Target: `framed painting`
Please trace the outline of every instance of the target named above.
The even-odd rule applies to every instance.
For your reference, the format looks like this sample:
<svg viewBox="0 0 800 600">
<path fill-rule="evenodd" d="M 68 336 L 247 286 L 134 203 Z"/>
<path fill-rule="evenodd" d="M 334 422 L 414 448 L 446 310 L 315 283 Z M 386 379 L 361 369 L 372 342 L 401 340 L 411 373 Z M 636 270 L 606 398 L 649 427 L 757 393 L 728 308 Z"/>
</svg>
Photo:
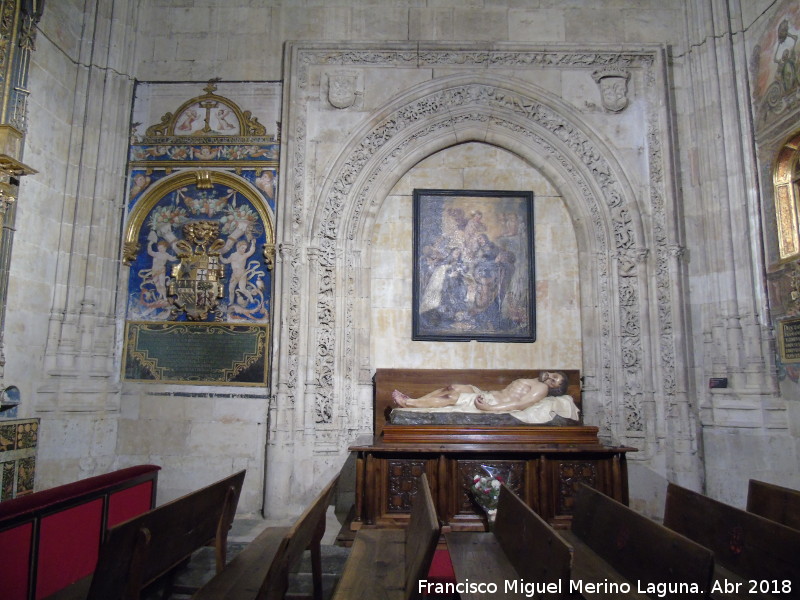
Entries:
<svg viewBox="0 0 800 600">
<path fill-rule="evenodd" d="M 427 341 L 535 342 L 535 299 L 533 209 L 533 192 L 505 191 L 416 189 L 413 194 L 413 278 L 412 339 Z"/>
</svg>

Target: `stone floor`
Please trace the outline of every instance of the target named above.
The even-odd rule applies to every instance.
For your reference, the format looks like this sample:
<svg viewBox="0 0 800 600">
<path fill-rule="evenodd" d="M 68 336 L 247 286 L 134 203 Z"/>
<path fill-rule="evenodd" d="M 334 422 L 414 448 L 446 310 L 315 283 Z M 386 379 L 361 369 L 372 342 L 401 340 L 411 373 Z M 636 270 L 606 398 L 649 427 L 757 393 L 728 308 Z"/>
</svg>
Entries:
<svg viewBox="0 0 800 600">
<path fill-rule="evenodd" d="M 164 598 L 162 588 L 158 587 L 150 589 L 144 600 L 188 600 L 192 594 L 180 593 L 181 589 L 198 588 L 214 575 L 215 561 L 213 548 L 202 548 L 194 554 L 189 564 L 176 575 L 175 586 L 176 590 Z M 330 506 L 327 517 L 326 533 L 322 541 L 322 563 L 324 599 L 330 598 L 341 573 L 345 561 L 349 553 L 349 549 L 335 543 L 342 525 Z M 228 562 L 265 528 L 271 526 L 287 525 L 287 523 L 266 520 L 259 518 L 236 518 L 228 538 Z M 291 573 L 287 599 L 310 598 L 312 593 L 310 559 L 307 551 L 300 563 Z"/>
</svg>

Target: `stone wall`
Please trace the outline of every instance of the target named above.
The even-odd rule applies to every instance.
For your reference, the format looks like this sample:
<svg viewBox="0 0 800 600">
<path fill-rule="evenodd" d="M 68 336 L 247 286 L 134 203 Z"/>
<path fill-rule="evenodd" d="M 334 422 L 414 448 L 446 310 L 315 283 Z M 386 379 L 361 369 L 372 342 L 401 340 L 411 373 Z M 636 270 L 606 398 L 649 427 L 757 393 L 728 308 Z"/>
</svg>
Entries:
<svg viewBox="0 0 800 600">
<path fill-rule="evenodd" d="M 268 444 L 267 511 L 291 512 L 314 494 L 316 481 L 345 460 L 347 442 L 366 429 L 371 372 L 396 359 L 379 342 L 384 324 L 407 361 L 426 354 L 402 336 L 408 316 L 381 282 L 387 248 L 393 260 L 407 251 L 409 225 L 388 226 L 408 215 L 409 191 L 427 178 L 431 161 L 446 166 L 485 149 L 543 191 L 554 224 L 569 221 L 575 242 L 579 311 L 580 358 L 573 363 L 586 373 L 587 419 L 601 426 L 607 440 L 640 447 L 631 471 L 633 500 L 658 515 L 659 487 L 667 479 L 706 490 L 717 497 L 741 504 L 747 477 L 767 473 L 770 479 L 797 483 L 796 388 L 779 389 L 766 296 L 762 234 L 770 228 L 756 166 L 747 73 L 749 57 L 769 19 L 785 7 L 783 3 L 684 0 L 469 2 L 442 0 L 430 6 L 391 0 L 264 4 L 242 1 L 116 0 L 97 4 L 97 16 L 77 2 L 48 3 L 31 72 L 31 125 L 24 160 L 41 173 L 23 180 L 12 266 L 6 337 L 6 380 L 23 389 L 20 416 L 42 416 L 39 453 L 40 485 L 46 486 L 109 469 L 116 461 L 118 414 L 125 414 L 131 440 L 165 409 L 158 389 L 132 399 L 120 395 L 116 299 L 127 124 L 133 81 L 284 80 L 282 195 L 288 209 L 280 214 L 278 304 L 268 434 L 240 449 L 246 453 Z M 201 397 L 197 416 L 188 400 L 179 400 L 162 442 L 176 466 L 197 447 L 184 428 L 228 413 Z M 606 108 L 593 72 L 611 55 L 629 71 L 628 106 L 617 112 Z M 442 351 L 442 358 L 494 366 L 497 360 L 525 361 L 528 352 L 469 346 Z M 337 70 L 353 71 L 359 94 L 353 107 L 339 110 L 328 103 L 328 75 Z M 475 93 L 447 118 L 430 99 L 460 89 Z M 189 458 L 180 487 L 208 482 L 211 473 Z M 727 377 L 729 388 L 709 391 L 710 377 Z M 251 404 L 239 409 L 253 425 L 259 418 Z M 213 451 L 226 452 L 225 439 L 215 438 Z M 245 434 L 264 436 L 260 424 Z M 444 170 L 443 187 L 455 180 Z"/>
<path fill-rule="evenodd" d="M 686 367 L 679 326 L 682 321 L 680 238 L 668 216 L 679 209 L 671 182 L 670 128 L 661 47 L 630 47 L 622 53 L 567 45 L 554 49 L 521 46 L 498 48 L 477 44 L 332 44 L 299 42 L 288 47 L 285 88 L 292 103 L 284 106 L 282 171 L 287 174 L 281 194 L 280 236 L 283 241 L 276 277 L 276 318 L 282 323 L 276 343 L 269 453 L 268 485 L 267 506 L 281 506 L 297 495 L 298 467 L 287 456 L 320 466 L 341 455 L 354 437 L 367 432 L 371 414 L 371 376 L 378 356 L 389 356 L 380 328 L 385 292 L 373 283 L 400 269 L 402 250 L 410 246 L 410 225 L 393 227 L 390 241 L 385 239 L 380 215 L 403 211 L 398 197 L 432 176 L 447 187 L 477 177 L 473 156 L 511 155 L 502 164 L 516 166 L 513 180 L 533 187 L 544 179 L 563 202 L 564 242 L 574 236 L 578 294 L 585 416 L 609 443 L 625 443 L 640 449 L 635 459 L 668 477 L 698 485 L 697 437 L 686 394 Z M 463 347 L 397 340 L 403 319 L 396 305 L 397 324 L 388 327 L 399 347 L 391 362 L 424 360 L 429 367 L 455 367 L 452 361 L 491 365 L 505 364 L 503 349 L 486 344 Z M 570 361 L 555 339 L 546 335 L 530 349 L 517 349 L 505 356 L 544 369 L 553 356 Z M 352 102 L 343 106 L 331 96 L 331 79 L 346 75 L 353 89 Z M 605 97 L 601 81 L 605 75 L 625 81 L 623 96 Z M 544 312 L 538 318 L 560 325 L 568 315 Z M 504 180 L 502 171 L 486 177 L 484 189 Z M 560 254 L 560 245 L 543 248 L 543 256 Z M 392 81 L 391 89 L 370 83 Z M 466 168 L 453 168 L 459 158 Z"/>
<path fill-rule="evenodd" d="M 371 345 L 372 368 L 424 368 L 454 366 L 461 368 L 527 368 L 531 365 L 565 369 L 581 369 L 580 293 L 578 277 L 578 248 L 569 214 L 559 193 L 540 172 L 511 153 L 490 145 L 472 142 L 442 150 L 416 165 L 401 179 L 382 204 L 372 233 L 371 250 L 374 263 L 370 284 L 372 330 Z M 414 189 L 466 189 L 529 190 L 534 192 L 534 222 L 536 301 L 536 342 L 532 344 L 460 342 L 416 342 L 411 340 L 412 270 L 412 194 Z"/>
<path fill-rule="evenodd" d="M 29 125 L 24 156 L 39 173 L 22 182 L 10 276 L 9 307 L 6 325 L 7 381 L 20 387 L 23 400 L 19 414 L 41 417 L 36 488 L 43 488 L 112 470 L 115 464 L 116 412 L 119 406 L 118 361 L 115 350 L 116 320 L 115 288 L 119 272 L 119 225 L 124 192 L 124 164 L 132 91 L 132 56 L 120 49 L 132 47 L 136 13 L 134 4 L 104 3 L 85 13 L 83 2 L 59 2 L 45 10 L 30 69 Z"/>
</svg>

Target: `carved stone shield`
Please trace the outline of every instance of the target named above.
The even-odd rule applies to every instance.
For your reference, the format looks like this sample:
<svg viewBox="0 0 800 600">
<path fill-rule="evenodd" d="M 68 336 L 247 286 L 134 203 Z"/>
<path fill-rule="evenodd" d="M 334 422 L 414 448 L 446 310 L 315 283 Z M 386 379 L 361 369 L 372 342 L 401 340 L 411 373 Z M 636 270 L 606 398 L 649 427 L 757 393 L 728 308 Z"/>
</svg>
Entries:
<svg viewBox="0 0 800 600">
<path fill-rule="evenodd" d="M 628 104 L 628 82 L 630 75 L 629 71 L 618 69 L 601 69 L 593 73 L 593 77 L 599 86 L 600 90 L 602 104 L 605 109 L 612 112 L 621 112 Z"/>
<path fill-rule="evenodd" d="M 332 106 L 339 109 L 343 109 L 351 107 L 356 102 L 356 89 L 357 77 L 355 74 L 346 72 L 338 72 L 329 75 L 328 96 L 328 100 Z"/>
</svg>

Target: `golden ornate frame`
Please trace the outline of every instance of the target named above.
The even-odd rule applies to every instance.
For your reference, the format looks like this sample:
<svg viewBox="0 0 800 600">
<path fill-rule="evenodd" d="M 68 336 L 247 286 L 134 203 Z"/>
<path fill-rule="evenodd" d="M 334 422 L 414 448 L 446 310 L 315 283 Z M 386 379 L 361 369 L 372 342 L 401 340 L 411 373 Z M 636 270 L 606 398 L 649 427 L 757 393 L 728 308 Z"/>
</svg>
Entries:
<svg viewBox="0 0 800 600">
<path fill-rule="evenodd" d="M 275 240 L 275 227 L 273 213 L 260 194 L 251 188 L 248 182 L 229 172 L 201 169 L 182 172 L 158 181 L 141 198 L 130 213 L 126 226 L 123 242 L 123 263 L 129 265 L 137 257 L 141 249 L 138 240 L 140 230 L 148 214 L 164 196 L 186 185 L 208 186 L 218 184 L 226 185 L 243 196 L 252 203 L 264 223 L 266 242 L 263 254 L 269 270 L 274 260 Z"/>
<path fill-rule="evenodd" d="M 175 128 L 178 118 L 193 104 L 213 103 L 222 104 L 233 112 L 238 120 L 240 136 L 266 136 L 266 129 L 250 111 L 242 111 L 236 103 L 229 99 L 214 93 L 218 87 L 214 84 L 215 80 L 211 80 L 205 88 L 206 94 L 195 97 L 183 103 L 175 113 L 168 112 L 161 117 L 160 123 L 150 126 L 146 131 L 146 137 L 155 137 L 178 136 L 190 138 L 199 134 L 192 134 L 184 136 L 175 133 Z M 229 134 L 221 134 L 209 131 L 202 131 L 203 135 L 225 137 Z"/>
<path fill-rule="evenodd" d="M 800 174 L 798 167 L 798 160 L 800 160 L 800 134 L 795 134 L 792 138 L 782 146 L 777 158 L 773 176 L 774 196 L 779 257 L 780 262 L 792 260 L 800 257 L 800 232 L 798 228 L 798 178 Z"/>
</svg>

